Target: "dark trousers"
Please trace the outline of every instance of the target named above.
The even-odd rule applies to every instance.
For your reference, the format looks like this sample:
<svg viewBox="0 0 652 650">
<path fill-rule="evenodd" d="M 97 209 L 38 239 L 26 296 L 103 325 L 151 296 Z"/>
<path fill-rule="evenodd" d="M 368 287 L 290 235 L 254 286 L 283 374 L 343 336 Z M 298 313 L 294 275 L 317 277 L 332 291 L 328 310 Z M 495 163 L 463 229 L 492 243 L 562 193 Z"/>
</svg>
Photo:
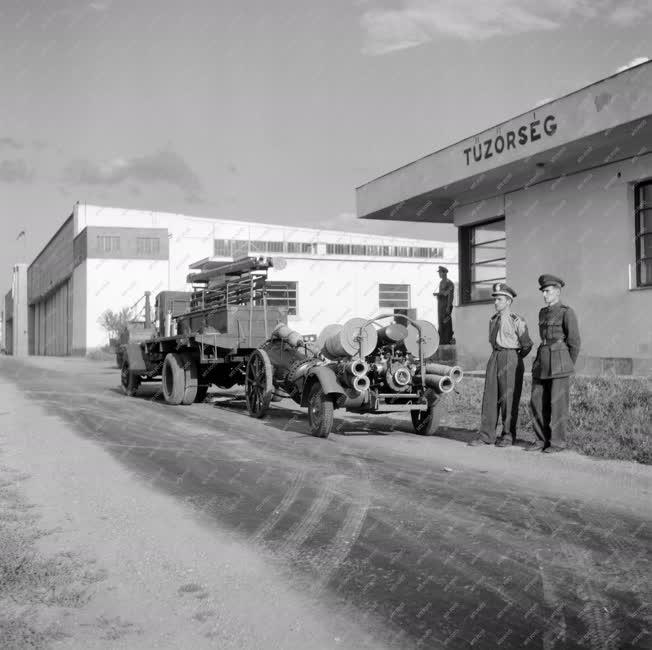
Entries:
<svg viewBox="0 0 652 650">
<path fill-rule="evenodd" d="M 518 412 L 522 389 L 524 365 L 516 350 L 494 350 L 488 361 L 483 395 L 480 436 L 485 442 L 493 443 L 496 439 L 496 427 L 501 416 L 503 425 L 503 435 L 509 435 L 514 439 L 516 435 Z"/>
<path fill-rule="evenodd" d="M 537 437 L 546 447 L 551 446 L 563 448 L 566 446 L 566 435 L 568 426 L 569 410 L 569 389 L 570 381 L 569 376 L 551 379 L 532 379 L 531 406 L 534 431 Z"/>
<path fill-rule="evenodd" d="M 452 323 L 452 315 L 447 313 L 446 304 L 443 300 L 438 303 L 438 319 L 440 344 L 445 345 L 451 344 L 454 337 Z"/>
</svg>

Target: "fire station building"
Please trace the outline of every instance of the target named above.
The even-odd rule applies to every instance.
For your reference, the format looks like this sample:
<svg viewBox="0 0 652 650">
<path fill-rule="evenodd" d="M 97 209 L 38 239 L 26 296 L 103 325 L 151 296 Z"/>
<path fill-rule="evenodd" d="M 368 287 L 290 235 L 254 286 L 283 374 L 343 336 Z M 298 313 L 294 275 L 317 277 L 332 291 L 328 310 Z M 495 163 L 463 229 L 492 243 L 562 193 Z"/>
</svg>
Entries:
<svg viewBox="0 0 652 650">
<path fill-rule="evenodd" d="M 228 261 L 248 255 L 263 255 L 284 260 L 269 271 L 270 286 L 268 304 L 287 306 L 289 324 L 304 335 L 318 334 L 325 325 L 355 317 L 369 317 L 398 308 L 415 310 L 411 315 L 437 323 L 434 293 L 438 285 L 437 266 L 444 263 L 450 270 L 450 279 L 457 281 L 457 245 L 453 242 L 426 241 L 285 226 L 76 204 L 69 216 L 24 273 L 27 291 L 18 292 L 16 280 L 5 300 L 10 316 L 9 325 L 17 324 L 17 314 L 22 314 L 27 326 L 20 329 L 28 339 L 23 349 L 33 355 L 80 355 L 107 344 L 110 336 L 97 321 L 105 310 L 119 311 L 125 307 L 142 309 L 144 292 L 151 292 L 152 305 L 157 293 L 164 290 L 190 291 L 186 281 L 190 264 L 206 259 Z M 15 325 L 10 333 L 15 337 L 18 329 Z"/>
<path fill-rule="evenodd" d="M 512 309 L 526 318 L 533 340 L 538 343 L 537 313 L 543 305 L 537 282 L 538 275 L 549 272 L 566 280 L 561 299 L 573 307 L 578 316 L 582 338 L 582 352 L 576 369 L 585 374 L 652 375 L 652 61 L 627 70 L 548 103 L 377 178 L 357 189 L 357 215 L 362 218 L 451 223 L 458 228 L 460 303 L 456 310 L 455 334 L 459 361 L 467 367 L 482 367 L 490 353 L 488 342 L 488 319 L 493 312 L 491 289 L 493 282 L 506 282 L 519 294 Z"/>
</svg>

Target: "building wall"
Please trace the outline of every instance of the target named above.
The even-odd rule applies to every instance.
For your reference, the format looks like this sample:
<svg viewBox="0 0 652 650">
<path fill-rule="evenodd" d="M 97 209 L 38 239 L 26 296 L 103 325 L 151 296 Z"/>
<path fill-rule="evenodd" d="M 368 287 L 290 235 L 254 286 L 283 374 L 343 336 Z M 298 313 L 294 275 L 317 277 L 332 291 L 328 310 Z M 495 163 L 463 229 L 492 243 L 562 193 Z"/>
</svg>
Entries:
<svg viewBox="0 0 652 650">
<path fill-rule="evenodd" d="M 35 302 L 54 289 L 71 275 L 73 270 L 73 243 L 74 221 L 72 217 L 67 219 L 30 266 L 28 272 L 28 291 L 30 304 Z"/>
<path fill-rule="evenodd" d="M 158 286 L 163 278 L 167 278 L 168 261 L 156 260 L 143 260 L 87 259 L 86 264 L 85 310 L 82 317 L 85 329 L 84 352 L 108 344 L 110 335 L 99 325 L 98 320 L 103 312 L 108 309 L 119 311 L 125 307 L 131 307 L 144 296 L 144 292 L 149 290 L 153 292 L 152 285 Z M 74 348 L 81 353 L 81 336 L 76 336 Z M 79 318 L 78 314 L 83 310 L 75 310 L 75 319 Z M 165 288 L 161 286 L 155 293 Z M 81 287 L 76 295 L 82 292 Z"/>
<path fill-rule="evenodd" d="M 435 289 L 435 281 L 430 264 L 376 260 L 361 261 L 357 260 L 318 258 L 287 258 L 287 267 L 282 270 L 271 269 L 268 276 L 271 281 L 297 281 L 297 315 L 288 316 L 288 323 L 302 334 L 317 334 L 326 325 L 334 322 L 341 323 L 352 317 L 370 318 L 381 313 L 391 313 L 391 309 L 379 309 L 379 284 L 405 284 L 410 286 L 410 307 L 417 309 L 417 317 L 436 323 L 435 299 L 432 294 Z M 456 270 L 451 267 L 453 278 Z"/>
<path fill-rule="evenodd" d="M 72 279 L 72 293 L 71 308 L 70 312 L 72 317 L 71 338 L 71 354 L 76 355 L 82 355 L 86 353 L 87 307 L 87 271 L 88 261 L 85 260 L 74 267 Z"/>
<path fill-rule="evenodd" d="M 272 268 L 269 279 L 298 281 L 298 315 L 289 317 L 290 324 L 304 334 L 316 334 L 326 324 L 357 316 L 378 315 L 378 283 L 411 285 L 411 306 L 417 308 L 418 317 L 436 321 L 435 299 L 432 294 L 439 281 L 436 270 L 438 265 L 444 263 L 450 268 L 450 278 L 457 283 L 456 244 L 439 245 L 444 248 L 444 258 L 424 260 L 381 257 L 361 257 L 325 255 L 325 241 L 333 243 L 386 244 L 392 242 L 422 246 L 429 244 L 418 240 L 404 240 L 338 232 L 192 217 L 172 214 L 104 208 L 82 204 L 75 206 L 76 262 L 80 262 L 87 249 L 85 291 L 78 287 L 78 265 L 75 270 L 75 324 L 79 297 L 83 293 L 86 304 L 85 337 L 75 334 L 75 346 L 90 349 L 108 343 L 108 335 L 96 322 L 105 309 L 119 310 L 137 302 L 148 289 L 152 294 L 152 301 L 161 290 L 190 290 L 186 280 L 191 263 L 214 256 L 214 241 L 218 239 L 279 240 L 317 243 L 312 255 L 282 254 L 287 264 L 283 270 Z M 109 259 L 94 259 L 91 244 L 98 228 L 107 229 L 107 223 L 117 235 L 125 228 L 167 229 L 169 260 Z M 143 230 L 146 237 L 156 230 Z"/>
<path fill-rule="evenodd" d="M 567 284 L 561 298 L 576 310 L 582 337 L 582 354 L 577 366 L 579 371 L 594 375 L 610 371 L 619 374 L 646 374 L 652 372 L 652 329 L 649 322 L 652 309 L 652 290 L 630 290 L 630 280 L 635 260 L 633 183 L 652 177 L 652 156 L 648 155 L 540 184 L 504 197 L 507 246 L 507 282 L 519 294 L 513 309 L 526 317 L 534 342 L 539 344 L 537 314 L 543 305 L 536 278 L 545 271 L 561 276 Z M 487 339 L 487 321 L 493 310 L 491 303 L 459 307 L 456 334 L 462 358 L 468 364 L 481 366 L 490 354 Z M 465 206 L 456 216 L 456 225 L 468 225 L 473 206 Z M 478 222 L 495 215 L 495 205 L 485 210 L 477 209 Z"/>
<path fill-rule="evenodd" d="M 436 324 L 435 298 L 431 295 L 436 285 L 430 264 L 402 263 L 372 260 L 364 262 L 341 259 L 303 258 L 287 259 L 287 265 L 283 270 L 271 269 L 268 278 L 273 281 L 297 281 L 297 314 L 287 317 L 291 326 L 305 334 L 317 334 L 327 323 L 344 321 L 353 317 L 371 317 L 380 313 L 379 302 L 379 283 L 410 285 L 410 306 L 416 308 L 418 318 L 429 320 Z M 86 262 L 87 270 L 85 336 L 85 348 L 90 349 L 108 344 L 108 335 L 97 322 L 103 311 L 110 308 L 115 311 L 132 305 L 142 298 L 146 290 L 152 291 L 152 301 L 158 292 L 168 288 L 162 284 L 167 277 L 167 262 L 134 260 L 90 260 Z M 74 304 L 81 312 L 81 303 L 77 297 L 80 292 L 75 292 Z M 82 345 L 79 336 L 74 343 L 75 350 Z M 456 281 L 456 269 L 451 265 L 451 276 Z M 180 290 L 189 290 L 188 285 L 182 285 Z M 75 287 L 79 283 L 75 274 Z"/>
<path fill-rule="evenodd" d="M 12 339 L 12 354 L 15 356 L 27 356 L 28 352 L 28 294 L 27 289 L 28 285 L 27 268 L 27 264 L 16 264 L 13 269 L 12 292 L 12 302 L 13 308 L 11 329 Z"/>
<path fill-rule="evenodd" d="M 4 297 L 3 302 L 4 311 L 3 318 L 3 346 L 7 354 L 12 354 L 13 336 L 12 330 L 13 324 L 13 303 L 12 290 L 9 290 Z"/>
</svg>

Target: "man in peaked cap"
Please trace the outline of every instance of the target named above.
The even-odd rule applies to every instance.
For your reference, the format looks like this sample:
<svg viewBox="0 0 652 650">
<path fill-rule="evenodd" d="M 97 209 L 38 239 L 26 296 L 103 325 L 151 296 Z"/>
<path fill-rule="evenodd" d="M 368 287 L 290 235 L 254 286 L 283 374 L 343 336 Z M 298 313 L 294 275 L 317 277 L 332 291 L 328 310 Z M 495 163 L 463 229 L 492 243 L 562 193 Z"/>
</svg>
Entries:
<svg viewBox="0 0 652 650">
<path fill-rule="evenodd" d="M 439 291 L 432 294 L 437 297 L 438 309 L 438 321 L 440 344 L 445 345 L 455 343 L 452 325 L 452 311 L 453 307 L 455 286 L 453 282 L 447 278 L 448 270 L 445 266 L 438 266 L 438 273 L 440 278 Z"/>
<path fill-rule="evenodd" d="M 478 438 L 468 443 L 471 447 L 494 444 L 499 447 L 509 447 L 516 441 L 516 429 L 522 388 L 524 369 L 523 360 L 531 350 L 533 344 L 529 336 L 525 319 L 511 311 L 511 305 L 517 293 L 505 283 L 495 283 L 492 294 L 496 311 L 489 321 L 489 343 L 493 349 L 487 365 L 483 397 L 481 423 Z M 501 436 L 497 439 L 495 433 L 500 416 L 503 428 Z"/>
<path fill-rule="evenodd" d="M 541 450 L 545 453 L 552 453 L 563 450 L 566 446 L 566 437 L 569 413 L 569 393 L 570 375 L 574 373 L 574 368 L 580 349 L 581 343 L 577 318 L 573 309 L 561 302 L 560 298 L 561 290 L 565 283 L 561 278 L 550 274 L 544 274 L 537 279 L 546 305 L 539 313 L 539 328 L 541 341 L 532 369 L 532 388 L 530 404 L 533 418 L 533 426 L 537 439 L 526 451 L 536 451 Z"/>
</svg>

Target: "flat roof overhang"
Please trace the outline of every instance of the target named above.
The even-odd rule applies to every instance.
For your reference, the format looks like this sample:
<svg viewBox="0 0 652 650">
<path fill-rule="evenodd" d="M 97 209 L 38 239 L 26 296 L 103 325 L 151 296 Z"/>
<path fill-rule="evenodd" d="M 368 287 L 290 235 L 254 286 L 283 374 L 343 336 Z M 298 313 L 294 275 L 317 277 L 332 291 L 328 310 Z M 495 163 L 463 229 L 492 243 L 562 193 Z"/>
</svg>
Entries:
<svg viewBox="0 0 652 650">
<path fill-rule="evenodd" d="M 602 165 L 652 152 L 652 61 L 613 76 L 551 102 L 368 182 L 356 189 L 357 214 L 359 218 L 444 223 L 453 223 L 454 207 L 486 199 Z"/>
</svg>

